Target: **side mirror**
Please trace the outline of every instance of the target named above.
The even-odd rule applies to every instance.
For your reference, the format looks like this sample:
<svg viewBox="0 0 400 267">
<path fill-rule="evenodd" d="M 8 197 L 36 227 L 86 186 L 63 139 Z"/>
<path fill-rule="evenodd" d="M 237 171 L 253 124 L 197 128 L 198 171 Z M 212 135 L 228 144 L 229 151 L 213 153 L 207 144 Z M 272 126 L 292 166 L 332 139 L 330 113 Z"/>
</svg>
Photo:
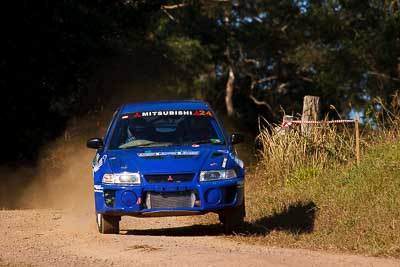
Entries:
<svg viewBox="0 0 400 267">
<path fill-rule="evenodd" d="M 104 143 L 102 139 L 100 138 L 92 138 L 88 140 L 86 145 L 87 145 L 88 148 L 97 149 L 103 148 L 104 147 Z"/>
<path fill-rule="evenodd" d="M 230 139 L 231 139 L 231 143 L 234 144 L 232 145 L 240 143 L 244 141 L 244 136 L 242 134 L 238 133 L 232 133 Z"/>
</svg>

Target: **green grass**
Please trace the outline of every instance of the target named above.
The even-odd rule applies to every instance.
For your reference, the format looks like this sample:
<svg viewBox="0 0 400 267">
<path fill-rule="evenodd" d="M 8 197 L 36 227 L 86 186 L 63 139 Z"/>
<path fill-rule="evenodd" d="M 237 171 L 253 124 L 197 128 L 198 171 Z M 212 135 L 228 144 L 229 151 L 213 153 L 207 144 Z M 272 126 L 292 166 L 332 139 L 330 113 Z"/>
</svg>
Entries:
<svg viewBox="0 0 400 267">
<path fill-rule="evenodd" d="M 247 177 L 247 192 L 246 200 L 248 225 L 244 233 L 234 237 L 246 241 L 286 247 L 296 247 L 316 249 L 328 249 L 373 255 L 380 255 L 400 257 L 400 140 L 371 145 L 363 154 L 362 161 L 358 167 L 350 163 L 333 164 L 332 166 L 321 168 L 317 165 L 307 166 L 302 165 L 293 167 L 290 173 L 286 175 L 284 179 L 279 179 L 268 177 L 267 165 L 260 164 L 258 169 L 252 171 Z"/>
</svg>

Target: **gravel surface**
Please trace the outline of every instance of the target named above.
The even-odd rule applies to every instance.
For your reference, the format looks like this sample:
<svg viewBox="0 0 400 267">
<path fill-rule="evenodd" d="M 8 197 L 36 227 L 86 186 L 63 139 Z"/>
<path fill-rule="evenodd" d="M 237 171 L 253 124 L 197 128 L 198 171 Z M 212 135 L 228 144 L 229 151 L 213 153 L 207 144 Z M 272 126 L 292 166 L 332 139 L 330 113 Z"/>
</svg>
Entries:
<svg viewBox="0 0 400 267">
<path fill-rule="evenodd" d="M 120 235 L 101 235 L 97 231 L 93 212 L 46 209 L 33 209 L 29 210 L 6 210 L 0 211 L 0 266 L 155 266 L 400 266 L 400 261 L 392 259 L 384 259 L 351 255 L 334 254 L 305 250 L 276 248 L 244 244 L 227 239 L 221 233 L 221 226 L 216 224 L 212 225 L 192 225 L 191 217 L 143 218 L 122 217 Z"/>
</svg>

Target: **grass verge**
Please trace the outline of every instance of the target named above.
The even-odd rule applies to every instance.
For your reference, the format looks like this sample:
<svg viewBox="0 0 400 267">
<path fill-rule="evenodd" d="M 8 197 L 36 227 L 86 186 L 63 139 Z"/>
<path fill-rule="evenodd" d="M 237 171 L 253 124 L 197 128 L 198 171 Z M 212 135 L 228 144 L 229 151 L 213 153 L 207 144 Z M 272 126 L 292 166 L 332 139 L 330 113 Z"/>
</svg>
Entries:
<svg viewBox="0 0 400 267">
<path fill-rule="evenodd" d="M 246 200 L 248 225 L 243 233 L 233 237 L 239 240 L 276 246 L 339 250 L 378 256 L 387 256 L 400 257 L 400 140 L 376 144 L 366 149 L 361 163 L 358 167 L 348 164 L 337 164 L 328 168 L 318 168 L 318 166 L 297 166 L 293 171 L 291 182 L 285 182 L 287 179 L 266 179 L 265 173 L 267 166 L 260 165 L 247 176 L 247 192 Z"/>
</svg>

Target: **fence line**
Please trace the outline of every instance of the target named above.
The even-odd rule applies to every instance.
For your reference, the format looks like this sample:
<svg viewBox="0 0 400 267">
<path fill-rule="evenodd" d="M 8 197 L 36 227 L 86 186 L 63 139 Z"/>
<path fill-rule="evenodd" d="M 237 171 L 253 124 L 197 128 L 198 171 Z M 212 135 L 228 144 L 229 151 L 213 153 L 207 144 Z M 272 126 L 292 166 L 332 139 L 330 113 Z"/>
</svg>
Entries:
<svg viewBox="0 0 400 267">
<path fill-rule="evenodd" d="M 321 121 L 315 121 L 291 120 L 294 118 L 291 116 L 284 116 L 283 122 L 282 123 L 281 128 L 286 128 L 294 124 L 331 124 L 350 123 L 354 123 L 355 139 L 356 142 L 355 147 L 355 153 L 357 165 L 361 164 L 360 163 L 360 144 L 359 123 L 359 118 L 357 118 L 353 120 L 341 120 Z"/>
<path fill-rule="evenodd" d="M 355 120 L 339 120 L 323 121 L 307 121 L 295 120 L 297 121 L 292 121 L 292 123 L 299 124 L 326 124 L 343 123 L 354 123 Z"/>
</svg>

